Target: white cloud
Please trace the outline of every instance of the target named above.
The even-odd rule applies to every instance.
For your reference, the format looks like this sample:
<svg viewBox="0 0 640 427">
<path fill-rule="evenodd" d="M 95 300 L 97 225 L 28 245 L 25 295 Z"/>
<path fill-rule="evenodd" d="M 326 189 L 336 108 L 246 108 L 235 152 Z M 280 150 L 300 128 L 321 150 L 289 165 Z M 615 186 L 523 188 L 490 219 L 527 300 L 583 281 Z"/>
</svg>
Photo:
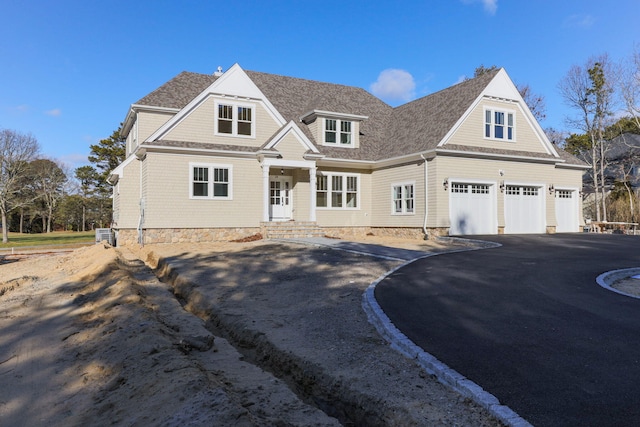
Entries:
<svg viewBox="0 0 640 427">
<path fill-rule="evenodd" d="M 462 0 L 463 4 L 482 3 L 483 5 L 483 9 L 484 7 L 485 12 L 491 15 L 495 15 L 497 11 L 498 4 L 498 0 Z"/>
<path fill-rule="evenodd" d="M 61 110 L 56 108 L 57 109 L 53 109 L 45 111 L 45 114 L 53 117 L 57 117 L 61 115 L 62 113 L 62 111 Z"/>
<path fill-rule="evenodd" d="M 596 20 L 590 15 L 582 14 L 575 14 L 566 18 L 563 23 L 563 26 L 567 28 L 588 28 L 592 27 Z"/>
<path fill-rule="evenodd" d="M 413 76 L 407 71 L 399 69 L 385 69 L 379 75 L 377 81 L 371 84 L 370 88 L 372 93 L 382 99 L 389 101 L 401 101 L 406 102 L 412 100 L 415 96 L 415 89 L 416 85 Z"/>
</svg>

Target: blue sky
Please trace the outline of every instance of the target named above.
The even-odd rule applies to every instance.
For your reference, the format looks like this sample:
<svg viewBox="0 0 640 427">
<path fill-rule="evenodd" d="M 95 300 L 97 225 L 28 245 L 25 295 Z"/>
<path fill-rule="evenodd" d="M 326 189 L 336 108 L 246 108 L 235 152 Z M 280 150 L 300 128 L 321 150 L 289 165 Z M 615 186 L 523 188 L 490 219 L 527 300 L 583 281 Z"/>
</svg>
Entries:
<svg viewBox="0 0 640 427">
<path fill-rule="evenodd" d="M 503 66 L 516 84 L 527 84 L 546 99 L 547 117 L 541 126 L 566 129 L 564 118 L 572 113 L 564 104 L 556 87 L 572 65 L 583 65 L 589 57 L 607 52 L 614 61 L 627 57 L 640 42 L 640 0 L 526 0 L 448 0 L 388 2 L 382 1 L 255 1 L 231 2 L 195 0 L 139 2 L 114 0 L 92 1 L 0 1 L 0 59 L 0 127 L 35 135 L 45 156 L 62 161 L 72 169 L 88 163 L 89 146 L 111 135 L 124 118 L 130 105 L 183 70 L 211 74 L 219 66 L 226 70 L 236 62 L 246 69 L 362 87 L 373 92 L 393 106 L 453 85 L 481 64 Z"/>
</svg>

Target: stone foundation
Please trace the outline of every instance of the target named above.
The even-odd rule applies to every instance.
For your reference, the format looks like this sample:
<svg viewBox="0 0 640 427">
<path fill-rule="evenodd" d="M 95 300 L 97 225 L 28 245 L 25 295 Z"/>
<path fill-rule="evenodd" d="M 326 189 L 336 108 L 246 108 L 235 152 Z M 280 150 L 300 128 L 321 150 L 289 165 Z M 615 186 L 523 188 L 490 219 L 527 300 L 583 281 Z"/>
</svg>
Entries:
<svg viewBox="0 0 640 427">
<path fill-rule="evenodd" d="M 144 244 L 173 243 L 196 243 L 237 240 L 256 235 L 262 232 L 260 227 L 250 227 L 246 228 L 224 228 L 202 229 L 143 229 Z M 321 227 L 323 234 L 328 237 L 345 239 L 354 238 L 361 238 L 368 235 L 423 240 L 425 239 L 423 228 L 411 227 Z M 116 244 L 119 246 L 138 245 L 138 234 L 136 229 L 121 229 L 116 231 L 117 235 Z M 448 235 L 449 228 L 444 227 L 439 228 L 429 228 L 427 239 L 435 238 Z"/>
<path fill-rule="evenodd" d="M 260 233 L 260 227 L 252 227 L 248 228 L 224 228 L 202 229 L 147 229 L 143 230 L 144 244 L 171 243 L 198 243 L 236 240 L 252 236 Z M 139 244 L 137 230 L 127 229 L 122 230 L 117 230 L 117 246 L 135 245 Z"/>
</svg>

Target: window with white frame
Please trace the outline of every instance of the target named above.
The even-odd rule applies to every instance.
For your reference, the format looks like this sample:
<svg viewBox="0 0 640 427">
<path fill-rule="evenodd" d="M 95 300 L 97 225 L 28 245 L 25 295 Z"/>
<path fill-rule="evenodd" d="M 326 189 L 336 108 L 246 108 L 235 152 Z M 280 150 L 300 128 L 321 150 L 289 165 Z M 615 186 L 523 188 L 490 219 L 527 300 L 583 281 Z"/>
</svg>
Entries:
<svg viewBox="0 0 640 427">
<path fill-rule="evenodd" d="M 408 183 L 400 183 L 392 185 L 392 213 L 397 215 L 406 214 L 414 214 L 414 182 Z"/>
<path fill-rule="evenodd" d="M 353 143 L 353 125 L 352 121 L 335 119 L 324 119 L 324 144 L 333 145 L 351 146 Z"/>
<path fill-rule="evenodd" d="M 492 109 L 485 109 L 485 129 L 484 134 L 485 138 L 496 139 L 510 141 L 515 140 L 515 113 L 512 111 Z"/>
<path fill-rule="evenodd" d="M 232 199 L 232 165 L 200 164 L 190 164 L 190 197 L 198 199 L 213 199 L 228 200 Z"/>
<path fill-rule="evenodd" d="M 327 173 L 318 176 L 316 180 L 316 206 L 320 208 L 347 209 L 355 209 L 359 207 L 359 176 L 351 174 Z"/>
<path fill-rule="evenodd" d="M 237 136 L 244 137 L 253 137 L 255 132 L 253 106 L 244 104 L 219 102 L 216 105 L 216 120 L 215 133 L 219 135 Z"/>
</svg>

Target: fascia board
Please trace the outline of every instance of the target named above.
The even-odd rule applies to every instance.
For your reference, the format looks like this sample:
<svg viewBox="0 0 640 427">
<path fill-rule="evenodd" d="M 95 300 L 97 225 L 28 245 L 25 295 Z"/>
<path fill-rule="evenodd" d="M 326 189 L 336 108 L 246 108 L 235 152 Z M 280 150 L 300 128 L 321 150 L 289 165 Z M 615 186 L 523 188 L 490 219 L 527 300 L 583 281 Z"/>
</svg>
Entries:
<svg viewBox="0 0 640 427">
<path fill-rule="evenodd" d="M 296 124 L 291 120 L 287 125 L 280 130 L 264 148 L 267 149 L 274 149 L 282 140 L 287 134 L 292 133 L 307 150 L 310 150 L 315 153 L 319 153 L 319 150 L 315 146 L 306 136 Z"/>
<path fill-rule="evenodd" d="M 566 161 L 556 158 L 547 159 L 543 158 L 526 156 L 492 153 L 488 153 L 473 151 L 449 150 L 444 148 L 440 148 L 436 150 L 437 155 L 446 155 L 458 157 L 464 157 L 481 158 L 503 160 L 521 161 L 539 163 L 552 163 L 556 164 L 563 163 Z"/>
<path fill-rule="evenodd" d="M 257 158 L 258 152 L 235 151 L 231 150 L 224 150 L 200 148 L 177 147 L 161 146 L 144 144 L 139 147 L 145 154 L 151 152 L 182 154 L 187 154 L 191 155 L 196 154 L 205 154 L 209 155 L 213 154 L 218 156 L 225 157 Z"/>
<path fill-rule="evenodd" d="M 251 99 L 255 101 L 260 101 L 266 106 L 266 110 L 278 121 L 280 126 L 283 126 L 286 122 L 283 117 L 260 90 L 251 80 L 241 67 L 236 63 L 220 77 L 191 101 L 174 116 L 146 139 L 146 141 L 153 141 L 161 138 L 169 131 L 178 124 L 205 100 L 210 96 L 221 95 L 236 97 L 239 99 Z"/>
</svg>

